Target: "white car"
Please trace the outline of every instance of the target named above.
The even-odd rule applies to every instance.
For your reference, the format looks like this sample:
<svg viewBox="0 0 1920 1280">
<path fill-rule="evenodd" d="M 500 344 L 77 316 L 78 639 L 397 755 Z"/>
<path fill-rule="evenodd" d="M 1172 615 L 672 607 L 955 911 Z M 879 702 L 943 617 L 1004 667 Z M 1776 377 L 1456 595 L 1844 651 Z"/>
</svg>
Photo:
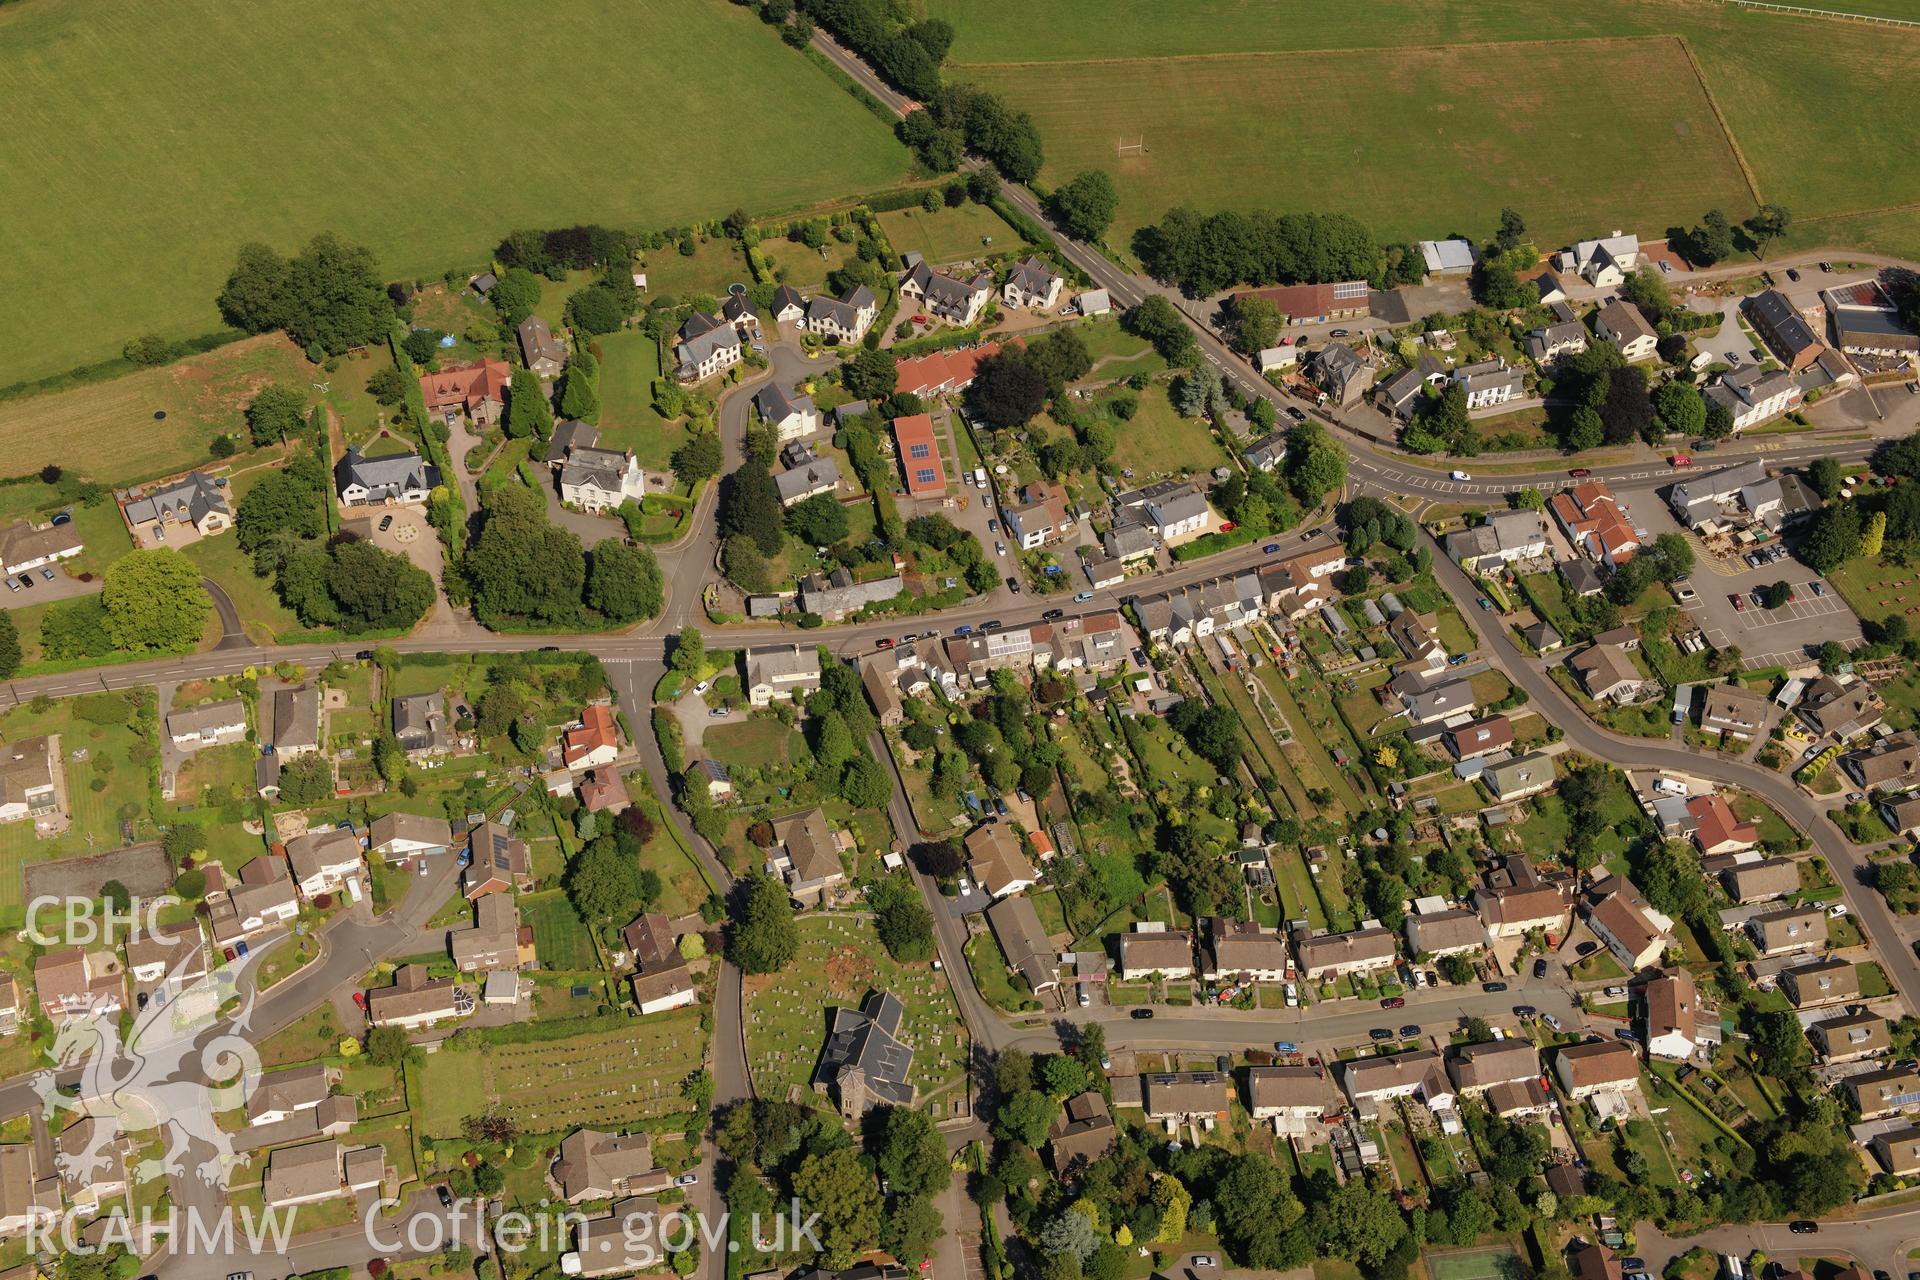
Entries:
<svg viewBox="0 0 1920 1280">
<path fill-rule="evenodd" d="M 1464 471 L 1456 469 L 1450 472 L 1451 479 L 1455 481 L 1468 481 L 1472 479 L 1471 475 Z"/>
<path fill-rule="evenodd" d="M 1830 917 L 1837 918 L 1845 916 L 1850 912 L 1847 904 L 1841 903 L 1835 905 L 1828 909 L 1828 914 Z"/>
<path fill-rule="evenodd" d="M 965 896 L 971 893 L 971 886 L 969 880 L 963 876 L 958 879 L 957 885 L 960 896 Z"/>
<path fill-rule="evenodd" d="M 713 681 L 710 679 L 700 681 L 694 688 L 695 695 L 704 695 L 712 686 Z"/>
<path fill-rule="evenodd" d="M 692 1172 L 675 1177 L 674 1182 L 675 1187 L 685 1187 L 697 1185 L 700 1179 L 698 1174 Z"/>
</svg>

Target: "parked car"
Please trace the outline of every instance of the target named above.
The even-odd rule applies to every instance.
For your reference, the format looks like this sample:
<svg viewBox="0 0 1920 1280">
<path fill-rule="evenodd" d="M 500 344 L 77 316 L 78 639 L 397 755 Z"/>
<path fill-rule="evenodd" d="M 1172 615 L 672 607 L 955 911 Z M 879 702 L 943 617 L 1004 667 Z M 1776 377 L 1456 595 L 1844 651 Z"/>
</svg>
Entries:
<svg viewBox="0 0 1920 1280">
<path fill-rule="evenodd" d="M 378 527 L 378 532 L 386 532 L 391 528 L 394 519 L 393 515 L 389 514 L 382 517 Z"/>
<path fill-rule="evenodd" d="M 685 1187 L 697 1185 L 700 1179 L 697 1173 L 689 1172 L 675 1178 L 673 1185 L 677 1187 Z"/>
<path fill-rule="evenodd" d="M 1276 1053 L 1289 1054 L 1298 1052 L 1298 1047 L 1296 1043 L 1291 1041 L 1276 1041 L 1274 1044 L 1274 1049 Z"/>
<path fill-rule="evenodd" d="M 999 533 L 999 523 L 997 518 L 990 518 L 987 527 L 990 533 Z"/>
<path fill-rule="evenodd" d="M 1394 1034 L 1390 1029 L 1384 1028 L 1372 1028 L 1369 1032 L 1370 1038 L 1375 1041 L 1385 1041 L 1393 1039 Z"/>
<path fill-rule="evenodd" d="M 1380 1004 L 1382 1009 L 1397 1009 L 1403 1007 L 1406 1003 L 1404 997 L 1398 996 L 1389 996 L 1381 999 Z"/>
<path fill-rule="evenodd" d="M 1349 330 L 1342 328 L 1336 328 L 1329 331 L 1329 336 L 1335 338 L 1342 338 L 1350 336 Z"/>
<path fill-rule="evenodd" d="M 1598 949 L 1599 945 L 1596 941 L 1584 941 L 1576 946 L 1576 951 L 1577 955 L 1583 958 L 1590 955 Z"/>
<path fill-rule="evenodd" d="M 367 999 L 364 992 L 356 990 L 351 994 L 355 1005 L 364 1012 L 367 1006 Z"/>
<path fill-rule="evenodd" d="M 1410 1038 L 1419 1036 L 1421 1033 L 1421 1027 L 1417 1024 L 1407 1024 L 1399 1027 L 1399 1035 L 1403 1038 Z"/>
<path fill-rule="evenodd" d="M 1677 601 L 1684 603 L 1690 602 L 1698 598 L 1698 594 L 1696 590 L 1688 580 L 1683 579 L 1671 584 L 1671 588 Z"/>
<path fill-rule="evenodd" d="M 695 695 L 704 695 L 712 686 L 713 681 L 710 679 L 706 679 L 697 683 L 694 688 Z"/>
<path fill-rule="evenodd" d="M 1534 1006 L 1522 1004 L 1513 1007 L 1513 1014 L 1522 1020 L 1530 1020 L 1537 1016 L 1537 1010 Z"/>
<path fill-rule="evenodd" d="M 41 577 L 43 581 L 51 581 L 55 579 L 56 575 L 55 570 L 49 566 L 41 570 Z"/>
<path fill-rule="evenodd" d="M 1463 470 L 1455 469 L 1450 472 L 1450 478 L 1455 481 L 1470 481 L 1472 478 L 1471 474 Z"/>
<path fill-rule="evenodd" d="M 1093 593 L 1090 591 L 1083 591 L 1073 597 L 1073 603 L 1083 603 L 1090 602 L 1093 598 Z"/>
<path fill-rule="evenodd" d="M 1817 580 L 1808 583 L 1807 586 L 1812 595 L 1816 597 L 1822 597 L 1825 593 L 1825 588 L 1823 583 Z"/>
<path fill-rule="evenodd" d="M 1154 1015 L 1154 1011 L 1150 1008 L 1137 1008 L 1131 1010 L 1129 1015 L 1132 1019 L 1139 1020 L 1151 1019 Z"/>
<path fill-rule="evenodd" d="M 1491 981 L 1483 983 L 1483 992 L 1496 993 L 1508 990 L 1508 984 L 1502 981 Z"/>
<path fill-rule="evenodd" d="M 1747 606 L 1744 598 L 1739 593 L 1730 593 L 1728 597 L 1729 601 L 1736 612 L 1743 612 Z"/>
<path fill-rule="evenodd" d="M 895 647 L 896 640 L 890 637 L 882 637 L 876 641 L 876 648 L 884 650 Z"/>
<path fill-rule="evenodd" d="M 1286 413 L 1296 421 L 1302 422 L 1306 421 L 1306 417 L 1305 413 L 1295 406 L 1290 405 L 1286 407 Z"/>
<path fill-rule="evenodd" d="M 1001 620 L 995 619 L 981 623 L 979 629 L 982 632 L 991 632 L 1000 630 L 1004 624 Z"/>
<path fill-rule="evenodd" d="M 1808 1220 L 1796 1220 L 1789 1223 L 1789 1231 L 1794 1234 L 1812 1234 L 1818 1232 L 1819 1227 L 1816 1222 Z"/>
<path fill-rule="evenodd" d="M 437 1196 L 443 1208 L 452 1208 L 453 1198 L 450 1189 L 446 1184 L 442 1183 L 436 1187 Z M 247 1273 L 249 1280 L 251 1280 L 251 1273 Z"/>
<path fill-rule="evenodd" d="M 1008 588 L 1012 594 L 1021 594 L 1022 588 L 1018 578 L 1010 575 L 1006 580 Z"/>
<path fill-rule="evenodd" d="M 1591 473 L 1590 468 L 1580 467 L 1571 469 L 1568 474 L 1572 478 L 1578 479 L 1588 477 Z"/>
<path fill-rule="evenodd" d="M 1007 553 L 1007 549 L 1004 541 L 996 539 L 994 546 L 996 555 L 1004 557 Z"/>
<path fill-rule="evenodd" d="M 1670 457 L 1669 461 L 1671 466 L 1678 468 L 1690 467 L 1692 464 L 1692 460 L 1690 456 L 1685 454 L 1675 454 Z"/>
<path fill-rule="evenodd" d="M 1532 974 L 1535 979 L 1542 979 L 1546 977 L 1548 972 L 1548 961 L 1544 958 L 1537 958 L 1532 967 Z"/>
<path fill-rule="evenodd" d="M 1281 548 L 1279 543 L 1267 543 L 1262 549 L 1264 554 L 1276 554 Z"/>
</svg>

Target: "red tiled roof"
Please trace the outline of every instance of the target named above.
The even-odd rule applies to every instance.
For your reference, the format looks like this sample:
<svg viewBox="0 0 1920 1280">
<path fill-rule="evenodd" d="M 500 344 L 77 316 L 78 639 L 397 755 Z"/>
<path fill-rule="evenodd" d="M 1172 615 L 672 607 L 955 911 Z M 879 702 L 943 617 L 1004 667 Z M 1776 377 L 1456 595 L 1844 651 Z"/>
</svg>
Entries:
<svg viewBox="0 0 1920 1280">
<path fill-rule="evenodd" d="M 1724 799 L 1717 794 L 1697 797 L 1688 800 L 1686 807 L 1696 824 L 1695 836 L 1702 851 L 1712 851 L 1730 843 L 1754 844 L 1759 838 L 1757 825 L 1750 822 L 1740 822 Z"/>
<path fill-rule="evenodd" d="M 468 409 L 487 400 L 504 401 L 505 392 L 511 380 L 511 368 L 504 360 L 489 358 L 472 365 L 446 369 L 421 375 L 419 379 L 424 400 L 429 411 L 436 411 L 450 407 Z"/>
<path fill-rule="evenodd" d="M 899 460 L 909 494 L 916 496 L 939 496 L 944 494 L 947 482 L 938 442 L 934 437 L 931 417 L 925 413 L 896 419 L 892 424 Z"/>
<path fill-rule="evenodd" d="M 898 390 L 926 398 L 965 387 L 972 380 L 980 362 L 1001 350 L 1000 343 L 994 342 L 970 348 L 938 351 L 919 356 L 897 359 Z"/>
<path fill-rule="evenodd" d="M 617 728 L 611 708 L 604 704 L 594 704 L 583 710 L 580 727 L 568 729 L 563 736 L 564 759 L 570 765 L 601 747 L 617 749 Z"/>
</svg>

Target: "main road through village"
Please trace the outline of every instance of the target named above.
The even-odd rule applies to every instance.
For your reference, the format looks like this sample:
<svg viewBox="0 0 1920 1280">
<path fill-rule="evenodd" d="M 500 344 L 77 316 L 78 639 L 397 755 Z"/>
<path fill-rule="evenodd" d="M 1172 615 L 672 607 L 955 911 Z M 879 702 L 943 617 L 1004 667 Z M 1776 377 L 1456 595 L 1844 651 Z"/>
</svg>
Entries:
<svg viewBox="0 0 1920 1280">
<path fill-rule="evenodd" d="M 1570 745 L 1588 756 L 1635 769 L 1668 769 L 1750 790 L 1775 806 L 1810 836 L 1835 869 L 1847 904 L 1862 924 L 1891 983 L 1909 998 L 1920 993 L 1920 968 L 1898 922 L 1861 879 L 1865 861 L 1828 818 L 1827 808 L 1772 771 L 1740 761 L 1616 735 L 1594 724 L 1504 632 L 1465 608 L 1485 658 L 1531 697 L 1531 706 L 1563 729 Z M 1373 1009 L 1170 1012 L 1143 1023 L 1112 1007 L 1071 1008 L 1046 1018 L 1009 1019 L 993 1010 L 975 988 L 962 950 L 967 930 L 930 880 L 914 872 L 935 914 L 938 952 L 978 1054 L 1016 1046 L 1039 1050 L 1059 1045 L 1089 1020 L 1103 1024 L 1112 1050 L 1216 1050 L 1288 1039 L 1307 1044 L 1351 1043 L 1383 1020 Z M 390 644 L 398 651 L 516 652 L 556 646 L 599 656 L 637 738 L 632 747 L 658 795 L 672 795 L 671 779 L 645 727 L 672 633 L 704 621 L 700 592 L 716 575 L 718 539 L 711 486 L 684 541 L 661 550 L 668 601 L 661 617 L 618 635 L 501 635 L 466 620 Z M 258 1002 L 251 1033 L 263 1038 L 355 984 L 375 961 L 397 953 L 445 898 L 444 877 L 419 881 L 387 916 L 350 915 L 327 931 L 320 960 Z M 3 690 L 15 702 L 225 674 L 284 661 L 319 665 L 354 652 L 339 646 L 254 647 L 227 638 L 216 651 L 15 680 Z M 1351 453 L 1350 485 L 1414 500 L 1503 502 L 1513 489 L 1556 489 L 1571 478 L 1559 464 L 1476 484 L 1452 480 L 1447 470 L 1394 452 L 1333 414 L 1318 416 Z M 359 1226 L 304 1236 L 285 1254 L 166 1255 L 155 1269 L 169 1280 L 214 1280 L 247 1269 L 263 1280 L 328 1266 L 413 1255 L 370 1244 Z M 1499 1015 L 1520 1000 L 1567 1019 L 1579 1016 L 1567 988 L 1521 980 L 1511 993 L 1415 992 L 1395 1020 L 1446 1022 L 1468 1015 Z M 740 974 L 723 962 L 716 987 L 712 1062 L 718 1105 L 753 1096 L 742 1030 Z M 789 636 L 852 656 L 899 632 L 898 621 L 869 621 L 805 631 L 726 625 L 706 630 L 709 642 L 730 646 Z M 772 345 L 769 369 L 729 390 L 719 410 L 728 468 L 740 463 L 750 394 L 768 380 L 798 381 L 808 361 L 787 343 Z M 1844 1228 L 1846 1250 L 1892 1267 L 1920 1234 L 1920 1210 L 1871 1213 Z M 1125 308 L 1164 288 L 1120 269 L 1097 250 L 1060 236 L 1061 252 Z M 1168 568 L 1128 584 L 1125 595 L 1161 590 L 1248 568 L 1270 557 L 1252 546 Z M 1010 627 L 1036 620 L 1042 602 L 997 591 L 940 614 L 942 629 L 999 618 Z M 1247 393 L 1280 400 L 1280 392 L 1252 374 L 1186 302 L 1168 293 L 1192 326 L 1204 355 Z M 1646 453 L 1591 472 L 1623 492 L 1648 491 L 1671 482 L 1675 469 Z M 1790 465 L 1829 455 L 1850 463 L 1866 458 L 1875 441 L 1854 433 L 1827 446 L 1759 447 L 1771 465 Z M 907 104 L 846 51 L 819 35 L 815 44 L 864 88 L 898 112 Z M 415 1221 L 485 1247 L 423 1192 L 398 1215 L 400 1234 Z M 722 892 L 733 882 L 724 860 L 668 805 L 675 828 Z M 966 1224 L 951 1221 L 934 1259 L 935 1280 L 965 1280 L 967 1271 L 956 1235 Z M 723 1181 L 708 1150 L 691 1201 L 712 1216 L 722 1208 Z M 40 1104 L 29 1080 L 0 1081 L 0 1115 L 19 1114 Z M 910 842 L 920 831 L 896 768 L 890 813 L 897 835 Z M 1437 554 L 1434 573 L 1455 600 L 1478 594 L 1460 569 Z M 1023 187 L 1008 185 L 1007 196 L 1024 215 L 1044 221 L 1038 201 Z M 1655 1263 L 1686 1244 L 1652 1236 L 1643 1251 Z M 1285 553 L 1328 533 L 1309 527 L 1280 539 Z M 1771 1238 L 1763 1226 L 1714 1233 L 1748 1241 Z M 1116 607 L 1123 594 L 1101 590 L 1089 609 Z M 710 1258 L 711 1280 L 725 1280 L 724 1253 Z M 1759 451 L 1734 445 L 1715 457 L 1719 462 Z M 950 1135 L 957 1142 L 982 1131 L 971 1121 Z"/>
</svg>

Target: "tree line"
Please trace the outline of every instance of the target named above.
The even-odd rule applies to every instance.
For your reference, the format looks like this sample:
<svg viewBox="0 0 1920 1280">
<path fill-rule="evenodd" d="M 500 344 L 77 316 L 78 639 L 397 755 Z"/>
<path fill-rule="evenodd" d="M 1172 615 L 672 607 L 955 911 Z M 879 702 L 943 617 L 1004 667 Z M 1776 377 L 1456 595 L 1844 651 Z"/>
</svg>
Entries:
<svg viewBox="0 0 1920 1280">
<path fill-rule="evenodd" d="M 1140 228 L 1133 241 L 1135 254 L 1153 277 L 1196 296 L 1206 296 L 1232 286 L 1315 283 L 1362 279 L 1382 288 L 1424 280 L 1424 259 L 1416 246 L 1403 243 L 1382 244 L 1365 224 L 1350 214 L 1227 210 L 1207 214 L 1183 205 L 1168 212 L 1159 223 Z"/>
</svg>

